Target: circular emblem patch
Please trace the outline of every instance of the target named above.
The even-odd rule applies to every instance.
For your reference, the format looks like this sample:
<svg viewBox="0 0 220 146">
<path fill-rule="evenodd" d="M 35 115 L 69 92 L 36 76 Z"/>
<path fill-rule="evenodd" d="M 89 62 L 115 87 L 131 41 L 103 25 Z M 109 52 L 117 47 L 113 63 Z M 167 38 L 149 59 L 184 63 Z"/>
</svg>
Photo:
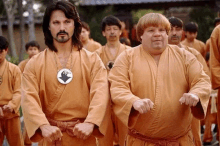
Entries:
<svg viewBox="0 0 220 146">
<path fill-rule="evenodd" d="M 113 61 L 109 61 L 107 64 L 107 69 L 109 70 L 113 67 L 114 63 Z"/>
<path fill-rule="evenodd" d="M 62 84 L 67 84 L 71 82 L 73 78 L 73 74 L 72 74 L 71 70 L 64 68 L 65 69 L 61 69 L 57 74 L 57 77 L 58 81 Z"/>
</svg>

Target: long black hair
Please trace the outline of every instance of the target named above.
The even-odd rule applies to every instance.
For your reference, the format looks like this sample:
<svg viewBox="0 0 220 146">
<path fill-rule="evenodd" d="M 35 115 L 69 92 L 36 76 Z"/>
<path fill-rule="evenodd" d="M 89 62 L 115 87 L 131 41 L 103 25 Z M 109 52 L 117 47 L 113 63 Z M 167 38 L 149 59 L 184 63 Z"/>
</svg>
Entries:
<svg viewBox="0 0 220 146">
<path fill-rule="evenodd" d="M 74 33 L 72 37 L 72 41 L 74 45 L 75 46 L 79 49 L 78 50 L 82 49 L 82 44 L 79 38 L 82 28 L 81 21 L 74 5 L 71 3 L 67 1 L 59 1 L 55 3 L 53 3 L 49 6 L 46 9 L 43 20 L 43 30 L 45 39 L 45 43 L 49 48 L 51 50 L 57 52 L 57 50 L 54 45 L 53 42 L 53 38 L 49 29 L 49 25 L 50 19 L 52 12 L 56 10 L 60 10 L 64 12 L 65 16 L 69 19 L 73 19 L 74 21 L 75 28 L 74 29 Z"/>
</svg>

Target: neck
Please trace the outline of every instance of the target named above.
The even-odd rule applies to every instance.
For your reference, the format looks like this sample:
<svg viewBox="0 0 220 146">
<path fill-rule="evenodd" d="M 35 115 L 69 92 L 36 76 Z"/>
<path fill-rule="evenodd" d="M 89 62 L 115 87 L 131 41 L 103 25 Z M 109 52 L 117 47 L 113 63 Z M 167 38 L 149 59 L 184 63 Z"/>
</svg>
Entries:
<svg viewBox="0 0 220 146">
<path fill-rule="evenodd" d="M 108 41 L 106 45 L 107 45 L 108 48 L 112 48 L 113 49 L 114 48 L 115 49 L 119 47 L 120 45 L 120 41 Z"/>
<path fill-rule="evenodd" d="M 0 63 L 0 67 L 3 65 L 6 60 L 7 59 L 3 59 L 2 63 L 1 61 Z"/>
<path fill-rule="evenodd" d="M 73 45 L 71 40 L 67 41 L 66 43 L 62 43 L 56 42 L 54 40 L 54 46 L 55 46 L 57 50 L 57 54 L 59 55 L 60 54 L 64 54 L 62 55 L 66 54 L 70 54 L 70 53 L 72 49 Z"/>
<path fill-rule="evenodd" d="M 186 39 L 187 42 L 190 43 L 194 42 L 194 38 L 193 40 Z"/>
<path fill-rule="evenodd" d="M 168 44 L 175 45 L 179 46 L 180 45 L 180 41 L 179 43 L 174 43 L 170 41 L 169 40 Z"/>
<path fill-rule="evenodd" d="M 33 56 L 29 56 L 28 59 L 31 59 L 34 55 Z"/>
<path fill-rule="evenodd" d="M 82 41 L 82 42 L 84 49 L 86 47 L 90 40 L 91 39 L 86 39 L 88 40 Z"/>
<path fill-rule="evenodd" d="M 173 45 L 176 45 L 181 48 L 182 46 L 180 42 L 176 44 Z"/>
<path fill-rule="evenodd" d="M 143 46 L 142 46 L 144 50 L 145 51 L 149 53 L 155 60 L 155 61 L 159 61 L 159 59 L 161 55 L 166 48 L 162 48 L 159 50 L 152 49 L 148 48 L 146 48 Z"/>
<path fill-rule="evenodd" d="M 151 54 L 151 55 L 154 59 L 157 65 L 158 66 L 161 54 Z"/>
<path fill-rule="evenodd" d="M 176 45 L 179 47 L 182 47 L 181 43 L 180 43 Z"/>
</svg>

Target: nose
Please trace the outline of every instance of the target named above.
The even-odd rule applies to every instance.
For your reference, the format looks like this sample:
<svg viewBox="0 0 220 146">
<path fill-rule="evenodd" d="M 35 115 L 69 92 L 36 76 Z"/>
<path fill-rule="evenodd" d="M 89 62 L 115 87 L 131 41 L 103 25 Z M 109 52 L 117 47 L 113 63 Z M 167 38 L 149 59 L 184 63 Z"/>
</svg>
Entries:
<svg viewBox="0 0 220 146">
<path fill-rule="evenodd" d="M 114 29 L 111 29 L 111 33 L 113 34 L 114 33 Z"/>
<path fill-rule="evenodd" d="M 156 29 L 154 35 L 155 36 L 160 36 L 161 34 L 159 30 L 160 29 Z"/>
<path fill-rule="evenodd" d="M 175 35 L 176 35 L 176 30 L 172 30 L 172 34 Z"/>
<path fill-rule="evenodd" d="M 61 23 L 60 26 L 60 30 L 65 30 L 65 28 L 64 23 Z"/>
</svg>

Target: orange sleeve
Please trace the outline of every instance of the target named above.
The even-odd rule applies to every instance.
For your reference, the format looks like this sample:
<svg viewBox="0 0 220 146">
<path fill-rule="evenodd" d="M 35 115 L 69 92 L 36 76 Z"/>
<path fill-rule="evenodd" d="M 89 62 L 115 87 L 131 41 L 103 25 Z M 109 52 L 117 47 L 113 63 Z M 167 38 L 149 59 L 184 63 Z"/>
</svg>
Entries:
<svg viewBox="0 0 220 146">
<path fill-rule="evenodd" d="M 21 72 L 17 66 L 14 68 L 13 75 L 13 96 L 11 101 L 9 101 L 8 105 L 9 105 L 13 108 L 15 113 L 18 113 L 19 111 L 21 100 Z"/>
<path fill-rule="evenodd" d="M 124 125 L 129 126 L 131 121 L 136 121 L 133 119 L 137 119 L 139 113 L 134 110 L 132 110 L 133 104 L 133 102 L 139 99 L 141 99 L 132 93 L 130 88 L 129 69 L 129 61 L 126 50 L 124 52 L 119 55 L 114 64 L 114 65 L 109 74 L 109 81 L 111 86 L 110 88 L 111 94 L 111 98 L 114 104 L 113 108 L 114 112 L 119 119 L 121 120 Z M 137 118 L 133 118 L 134 115 Z"/>
<path fill-rule="evenodd" d="M 220 50 L 219 43 L 220 39 L 219 37 L 220 27 L 216 27 L 213 31 L 211 36 L 210 49 L 210 67 L 211 71 L 212 87 L 214 89 L 218 89 L 220 86 L 220 55 L 219 48 Z"/>
<path fill-rule="evenodd" d="M 46 125 L 46 124 L 50 125 L 42 109 L 42 107 L 39 95 L 39 85 L 36 74 L 36 70 L 40 70 L 39 68 L 35 68 L 36 66 L 36 61 L 34 60 L 30 60 L 27 64 L 24 71 L 22 78 L 21 86 L 22 94 L 22 98 L 21 102 L 23 115 L 25 124 L 27 131 L 28 136 L 30 137 L 31 141 L 35 142 L 39 142 L 43 137 L 42 136 L 41 130 L 38 128 L 42 125 Z"/>
</svg>

